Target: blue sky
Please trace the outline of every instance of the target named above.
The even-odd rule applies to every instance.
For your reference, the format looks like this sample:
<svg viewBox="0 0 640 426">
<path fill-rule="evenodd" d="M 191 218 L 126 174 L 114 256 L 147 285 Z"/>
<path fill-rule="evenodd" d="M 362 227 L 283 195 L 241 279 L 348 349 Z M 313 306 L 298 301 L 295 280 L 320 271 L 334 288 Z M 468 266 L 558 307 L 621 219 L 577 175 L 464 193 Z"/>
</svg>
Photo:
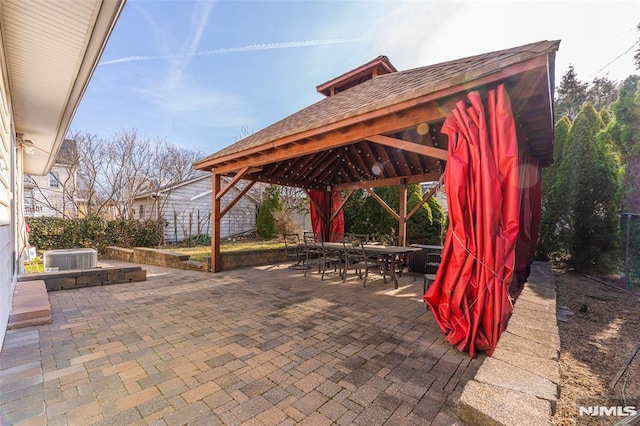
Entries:
<svg viewBox="0 0 640 426">
<path fill-rule="evenodd" d="M 118 130 L 135 128 L 142 135 L 199 151 L 204 155 L 212 154 L 239 139 L 243 129 L 255 132 L 321 99 L 315 87 L 380 55 L 386 55 L 399 70 L 422 66 L 542 40 L 562 39 L 556 62 L 556 80 L 560 79 L 571 63 L 582 81 L 590 81 L 598 75 L 620 80 L 634 73 L 633 56 L 640 33 L 634 28 L 640 21 L 640 2 L 464 1 L 276 1 L 204 1 L 128 0 L 71 125 L 71 129 L 108 137 Z"/>
</svg>

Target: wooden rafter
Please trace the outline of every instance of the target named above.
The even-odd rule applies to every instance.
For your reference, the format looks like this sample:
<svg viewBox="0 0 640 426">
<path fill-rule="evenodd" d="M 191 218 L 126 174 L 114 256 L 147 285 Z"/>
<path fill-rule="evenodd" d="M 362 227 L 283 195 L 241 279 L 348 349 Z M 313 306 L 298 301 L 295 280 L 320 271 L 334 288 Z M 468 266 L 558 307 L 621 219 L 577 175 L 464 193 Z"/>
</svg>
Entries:
<svg viewBox="0 0 640 426">
<path fill-rule="evenodd" d="M 335 185 L 334 185 L 332 189 L 337 190 L 363 189 L 399 185 L 403 179 L 408 183 L 416 183 L 427 182 L 437 180 L 441 173 L 428 173 L 424 174 L 401 177 L 387 178 L 372 180 L 361 182 L 353 182 Z"/>
<path fill-rule="evenodd" d="M 392 177 L 402 175 L 396 168 L 395 164 L 391 160 L 383 146 L 372 144 L 372 148 L 375 153 L 377 159 L 383 167 L 384 171 L 384 175 L 388 177 Z"/>
<path fill-rule="evenodd" d="M 235 205 L 251 188 L 255 183 L 255 181 L 248 181 L 247 184 L 243 190 L 222 210 L 221 211 L 220 216 L 221 218 L 225 216 Z"/>
<path fill-rule="evenodd" d="M 386 210 L 397 220 L 401 219 L 400 218 L 399 214 L 396 212 L 381 198 L 370 188 L 366 188 L 366 190 L 382 207 Z"/>
<path fill-rule="evenodd" d="M 447 160 L 448 154 L 447 150 L 437 148 L 391 137 L 382 135 L 374 135 L 365 139 L 375 143 L 406 151 L 408 151 L 442 160 Z"/>
<path fill-rule="evenodd" d="M 355 190 L 349 190 L 345 197 L 341 202 L 337 209 L 332 213 L 330 221 L 331 220 L 332 222 L 335 218 L 343 208 L 347 201 L 352 195 L 354 191 Z"/>
<path fill-rule="evenodd" d="M 304 189 L 310 201 L 313 205 L 316 210 L 316 212 L 326 224 L 327 218 L 325 213 L 316 202 L 307 189 Z"/>
<path fill-rule="evenodd" d="M 436 191 L 439 185 L 442 178 L 442 174 L 441 176 L 438 185 L 423 194 L 421 201 L 417 204 L 414 207 L 407 215 L 407 220 L 411 218 L 419 209 L 424 203 L 428 201 L 429 197 L 430 199 Z"/>
<path fill-rule="evenodd" d="M 232 188 L 233 188 L 238 181 L 243 178 L 249 169 L 249 166 L 246 166 L 237 173 L 228 184 L 217 193 L 215 194 L 215 198 L 218 199 L 222 199 L 223 196 Z"/>
</svg>

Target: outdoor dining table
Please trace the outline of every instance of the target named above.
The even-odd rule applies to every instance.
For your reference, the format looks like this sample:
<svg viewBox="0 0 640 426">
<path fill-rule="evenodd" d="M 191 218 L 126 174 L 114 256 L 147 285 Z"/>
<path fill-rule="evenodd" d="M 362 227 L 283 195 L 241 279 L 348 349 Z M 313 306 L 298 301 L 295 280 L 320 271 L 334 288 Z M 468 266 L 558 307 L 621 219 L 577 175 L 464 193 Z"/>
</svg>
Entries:
<svg viewBox="0 0 640 426">
<path fill-rule="evenodd" d="M 365 244 L 364 248 L 367 255 L 379 255 L 384 257 L 387 262 L 389 262 L 391 273 L 391 277 L 394 283 L 394 288 L 397 289 L 398 285 L 397 275 L 395 270 L 394 261 L 397 256 L 419 251 L 421 251 L 421 248 L 408 246 L 389 246 L 373 244 Z M 344 246 L 342 242 L 326 242 L 322 243 L 315 243 L 319 247 L 323 244 L 325 249 L 334 250 L 344 252 Z"/>
</svg>

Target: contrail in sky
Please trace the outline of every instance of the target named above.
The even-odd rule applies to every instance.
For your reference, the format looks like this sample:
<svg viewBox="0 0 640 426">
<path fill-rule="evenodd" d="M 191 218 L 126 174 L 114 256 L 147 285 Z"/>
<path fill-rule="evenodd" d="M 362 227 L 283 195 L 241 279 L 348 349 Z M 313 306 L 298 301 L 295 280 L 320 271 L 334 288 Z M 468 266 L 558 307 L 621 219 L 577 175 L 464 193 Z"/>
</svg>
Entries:
<svg viewBox="0 0 640 426">
<path fill-rule="evenodd" d="M 189 53 L 172 55 L 142 56 L 132 56 L 100 62 L 99 65 L 107 65 L 119 63 L 165 59 L 174 59 L 217 54 L 243 52 L 273 49 L 278 49 L 313 46 L 337 44 L 357 42 L 367 40 L 364 38 L 358 38 L 354 39 L 328 39 L 301 41 L 270 43 L 259 44 L 228 48 L 206 50 Z"/>
</svg>

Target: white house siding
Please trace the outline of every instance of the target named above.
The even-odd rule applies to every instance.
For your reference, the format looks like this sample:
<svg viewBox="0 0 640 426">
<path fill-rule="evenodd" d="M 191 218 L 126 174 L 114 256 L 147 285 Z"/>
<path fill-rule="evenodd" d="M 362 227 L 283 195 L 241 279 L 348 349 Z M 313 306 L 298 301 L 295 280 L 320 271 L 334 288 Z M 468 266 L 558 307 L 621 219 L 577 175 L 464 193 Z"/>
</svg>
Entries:
<svg viewBox="0 0 640 426">
<path fill-rule="evenodd" d="M 211 176 L 204 176 L 160 193 L 161 204 L 161 215 L 168 223 L 165 229 L 165 242 L 183 241 L 191 236 L 202 234 L 211 235 Z M 226 238 L 255 229 L 257 212 L 259 207 L 259 201 L 250 195 L 253 191 L 249 191 L 221 220 L 221 238 Z M 156 218 L 154 199 L 146 197 L 134 201 L 134 217 L 138 219 Z M 222 208 L 229 204 L 239 193 L 246 183 L 240 182 L 222 198 Z M 140 216 L 140 205 L 144 205 L 143 217 Z"/>
<path fill-rule="evenodd" d="M 17 185 L 15 178 L 17 166 L 15 151 L 15 144 L 8 88 L 7 77 L 5 73 L 6 65 L 2 38 L 0 33 L 0 63 L 2 71 L 0 75 L 0 349 L 2 347 L 11 307 L 12 297 L 17 277 L 15 257 L 17 248 L 15 241 L 17 214 L 12 195 L 17 190 L 12 187 Z"/>
<path fill-rule="evenodd" d="M 24 212 L 26 217 L 64 217 L 63 212 L 69 217 L 76 217 L 77 213 L 75 209 L 75 206 L 71 200 L 67 199 L 65 204 L 63 184 L 69 180 L 68 168 L 54 163 L 50 173 L 56 173 L 59 178 L 58 187 L 50 187 L 49 182 L 49 175 L 40 176 L 34 175 L 29 175 L 25 176 L 24 189 Z"/>
</svg>

